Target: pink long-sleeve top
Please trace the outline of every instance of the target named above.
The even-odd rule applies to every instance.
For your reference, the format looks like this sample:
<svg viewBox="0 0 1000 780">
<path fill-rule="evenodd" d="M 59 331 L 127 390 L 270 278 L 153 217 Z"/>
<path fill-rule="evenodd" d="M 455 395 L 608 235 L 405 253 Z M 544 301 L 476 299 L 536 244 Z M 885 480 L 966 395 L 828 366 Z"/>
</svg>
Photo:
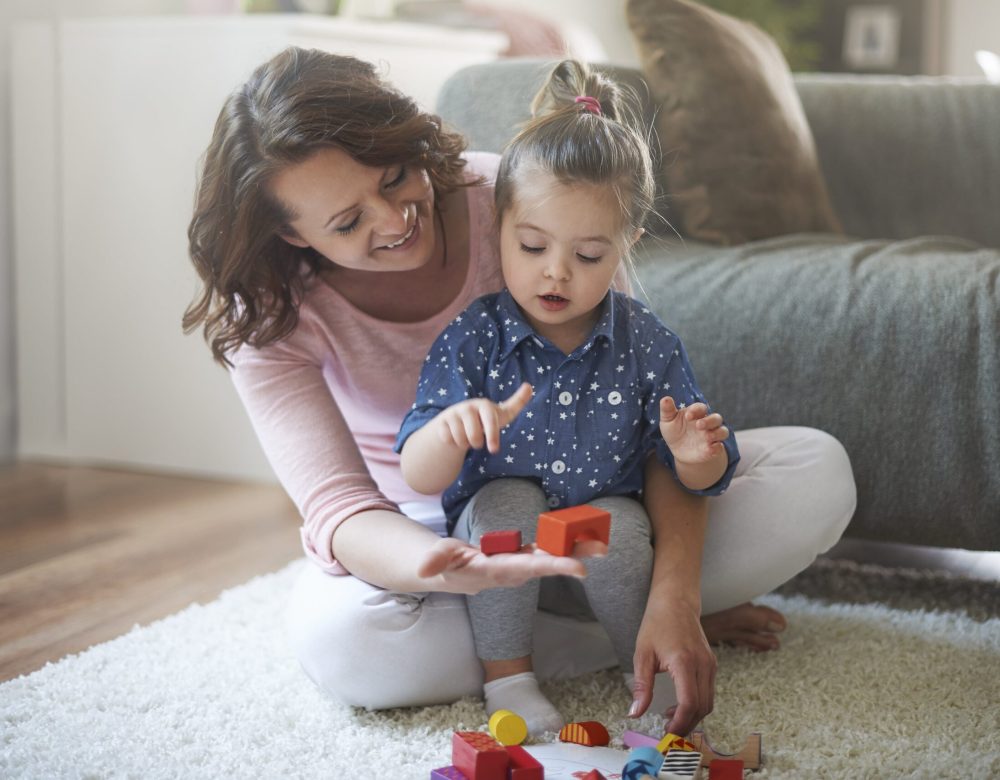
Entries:
<svg viewBox="0 0 1000 780">
<path fill-rule="evenodd" d="M 397 510 L 400 503 L 428 499 L 406 486 L 393 445 L 402 420 L 413 402 L 420 369 L 431 344 L 441 330 L 475 298 L 503 287 L 493 215 L 493 183 L 499 158 L 492 154 L 468 153 L 466 171 L 469 181 L 484 176 L 488 184 L 467 187 L 470 259 L 466 279 L 459 295 L 437 315 L 418 323 L 395 323 L 374 318 L 360 311 L 318 277 L 309 282 L 299 308 L 299 322 L 294 332 L 279 342 L 260 349 L 244 346 L 233 354 L 232 378 L 268 459 L 282 485 L 303 515 L 302 539 L 306 555 L 330 574 L 348 573 L 333 557 L 331 541 L 335 530 L 342 521 L 358 512 L 375 509 Z"/>
</svg>

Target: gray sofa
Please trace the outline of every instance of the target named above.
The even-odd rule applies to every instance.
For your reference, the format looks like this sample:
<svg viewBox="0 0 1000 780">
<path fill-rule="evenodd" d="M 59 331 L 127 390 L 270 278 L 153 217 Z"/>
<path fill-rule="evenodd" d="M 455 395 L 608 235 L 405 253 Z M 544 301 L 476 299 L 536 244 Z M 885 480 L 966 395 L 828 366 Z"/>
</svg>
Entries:
<svg viewBox="0 0 1000 780">
<path fill-rule="evenodd" d="M 802 75 L 794 79 L 816 142 L 827 186 L 846 233 L 785 235 L 730 248 L 699 244 L 660 229 L 643 242 L 637 267 L 641 289 L 655 311 L 686 341 L 702 388 L 737 430 L 772 425 L 811 425 L 836 435 L 850 453 L 858 489 L 858 507 L 847 535 L 876 540 L 1000 551 L 1000 86 L 945 79 Z M 438 113 L 468 137 L 471 149 L 498 151 L 528 114 L 530 100 L 549 68 L 542 62 L 513 60 L 466 68 L 448 80 L 439 98 Z M 645 91 L 639 72 L 609 67 L 613 74 Z M 661 183 L 664 216 L 670 220 L 669 171 Z"/>
</svg>

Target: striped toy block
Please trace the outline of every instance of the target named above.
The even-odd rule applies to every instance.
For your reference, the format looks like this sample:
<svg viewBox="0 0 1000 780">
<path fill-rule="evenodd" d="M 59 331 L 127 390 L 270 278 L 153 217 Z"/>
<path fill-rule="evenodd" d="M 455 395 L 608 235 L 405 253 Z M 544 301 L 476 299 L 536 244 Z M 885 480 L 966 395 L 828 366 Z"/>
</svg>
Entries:
<svg viewBox="0 0 1000 780">
<path fill-rule="evenodd" d="M 751 734 L 740 751 L 733 754 L 720 753 L 713 748 L 703 731 L 696 731 L 691 734 L 691 741 L 702 754 L 702 766 L 709 766 L 712 760 L 721 758 L 726 759 L 737 759 L 742 760 L 746 769 L 755 770 L 760 768 L 762 761 L 762 741 L 761 734 L 756 732 Z"/>
<path fill-rule="evenodd" d="M 446 766 L 440 768 L 431 770 L 430 776 L 430 780 L 469 780 L 459 769 L 454 766 Z"/>
<path fill-rule="evenodd" d="M 605 746 L 609 744 L 610 738 L 608 731 L 602 724 L 596 721 L 585 721 L 567 724 L 559 731 L 559 739 L 564 742 L 578 744 L 590 747 L 597 746 Z"/>
<path fill-rule="evenodd" d="M 505 746 L 520 745 L 527 737 L 527 726 L 525 720 L 512 711 L 502 709 L 496 711 L 490 717 L 488 723 L 489 732 L 500 743 Z"/>
<path fill-rule="evenodd" d="M 508 757 L 510 761 L 509 768 L 508 780 L 544 780 L 544 769 L 542 764 L 523 748 L 519 746 L 507 746 Z"/>
<path fill-rule="evenodd" d="M 622 780 L 642 780 L 646 775 L 656 778 L 665 758 L 655 747 L 645 746 L 636 748 L 630 752 L 628 760 L 622 771 Z"/>
<path fill-rule="evenodd" d="M 453 733 L 452 748 L 452 763 L 470 780 L 506 780 L 509 757 L 503 746 L 486 732 L 462 731 Z"/>
<path fill-rule="evenodd" d="M 701 775 L 701 757 L 700 752 L 677 749 L 671 749 L 666 755 L 658 775 L 658 780 L 698 780 Z"/>
<path fill-rule="evenodd" d="M 522 536 L 520 530 L 503 530 L 497 531 L 487 532 L 480 537 L 479 544 L 481 550 L 484 554 L 489 555 L 501 553 L 511 553 L 519 551 L 522 546 Z"/>
<path fill-rule="evenodd" d="M 576 541 L 596 540 L 608 544 L 610 535 L 610 513 L 588 505 L 582 505 L 539 514 L 535 541 L 538 548 L 557 556 L 570 556 Z"/>
</svg>

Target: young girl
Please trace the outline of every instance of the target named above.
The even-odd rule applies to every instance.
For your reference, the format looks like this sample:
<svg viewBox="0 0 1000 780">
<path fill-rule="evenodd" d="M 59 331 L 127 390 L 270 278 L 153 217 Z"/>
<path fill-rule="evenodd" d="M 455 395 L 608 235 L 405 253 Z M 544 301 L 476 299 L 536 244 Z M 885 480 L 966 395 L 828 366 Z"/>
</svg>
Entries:
<svg viewBox="0 0 1000 780">
<path fill-rule="evenodd" d="M 517 528 L 530 543 L 539 512 L 583 504 L 606 508 L 613 516 L 608 556 L 591 561 L 582 588 L 585 600 L 611 638 L 621 667 L 631 679 L 636 639 L 648 597 L 653 555 L 649 520 L 640 503 L 646 458 L 651 452 L 689 491 L 715 496 L 726 489 L 740 456 L 719 413 L 709 413 L 680 340 L 640 303 L 610 289 L 649 213 L 654 187 L 650 156 L 633 108 L 615 85 L 573 60 L 558 65 L 535 99 L 535 117 L 504 150 L 495 186 L 501 262 L 506 289 L 477 300 L 451 323 L 433 345 L 419 380 L 416 403 L 404 421 L 396 447 L 401 448 L 403 474 L 410 486 L 426 494 L 444 492 L 443 505 L 451 534 L 476 544 L 485 532 Z M 485 671 L 486 712 L 510 708 L 524 717 L 532 734 L 562 728 L 563 718 L 540 692 L 531 668 L 532 627 L 541 585 L 534 581 L 520 587 L 490 590 L 468 598 L 477 651 Z"/>
<path fill-rule="evenodd" d="M 497 156 L 467 152 L 462 139 L 381 79 L 369 63 L 320 51 L 289 48 L 263 64 L 225 100 L 203 162 L 189 234 L 191 258 L 204 286 L 183 319 L 188 330 L 202 326 L 214 357 L 227 367 L 274 471 L 303 515 L 302 544 L 310 561 L 290 596 L 287 619 L 290 644 L 307 675 L 326 693 L 349 704 L 373 709 L 439 703 L 482 692 L 483 681 L 463 595 L 552 574 L 583 575 L 582 561 L 530 553 L 487 556 L 461 539 L 444 538 L 440 500 L 419 495 L 405 484 L 393 446 L 428 350 L 439 332 L 475 299 L 502 287 L 492 208 Z M 682 490 L 671 476 L 648 472 L 644 488 L 655 540 L 652 581 L 635 653 L 636 712 L 648 706 L 654 672 L 669 670 L 677 684 L 678 706 L 670 728 L 681 733 L 712 709 L 714 659 L 707 642 L 736 641 L 760 648 L 776 648 L 783 618 L 772 609 L 747 603 L 800 571 L 839 537 L 853 510 L 854 486 L 846 454 L 831 436 L 805 427 L 740 431 L 741 460 L 727 493 L 713 500 L 710 525 L 705 500 Z M 574 601 L 552 594 L 537 615 L 535 668 L 540 678 L 586 673 L 617 663 L 605 633 L 596 623 L 565 618 Z M 686 552 L 703 547 L 703 560 Z"/>
</svg>

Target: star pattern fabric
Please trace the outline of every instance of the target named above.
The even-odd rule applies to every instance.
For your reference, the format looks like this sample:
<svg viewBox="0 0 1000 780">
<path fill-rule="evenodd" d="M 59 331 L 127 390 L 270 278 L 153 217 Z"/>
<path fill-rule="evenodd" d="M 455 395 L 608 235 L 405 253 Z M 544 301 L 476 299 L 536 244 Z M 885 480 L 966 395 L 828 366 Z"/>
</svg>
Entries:
<svg viewBox="0 0 1000 780">
<path fill-rule="evenodd" d="M 532 384 L 535 394 L 516 419 L 501 432 L 499 453 L 491 454 L 485 449 L 468 451 L 459 477 L 443 494 L 442 501 L 450 533 L 467 501 L 488 481 L 505 477 L 531 478 L 543 487 L 551 509 L 580 505 L 602 495 L 641 496 L 645 455 L 653 449 L 676 476 L 673 458 L 659 431 L 659 399 L 670 394 L 680 409 L 705 399 L 698 387 L 682 343 L 644 304 L 614 290 L 602 301 L 599 319 L 589 338 L 568 356 L 531 329 L 507 289 L 478 299 L 452 321 L 438 337 L 427 356 L 418 383 L 415 402 L 404 419 L 395 445 L 398 453 L 409 436 L 454 403 L 482 396 L 498 402 L 507 398 L 525 381 Z M 740 457 L 733 431 L 724 443 L 729 465 L 717 484 L 693 493 L 712 496 L 725 492 Z"/>
</svg>

